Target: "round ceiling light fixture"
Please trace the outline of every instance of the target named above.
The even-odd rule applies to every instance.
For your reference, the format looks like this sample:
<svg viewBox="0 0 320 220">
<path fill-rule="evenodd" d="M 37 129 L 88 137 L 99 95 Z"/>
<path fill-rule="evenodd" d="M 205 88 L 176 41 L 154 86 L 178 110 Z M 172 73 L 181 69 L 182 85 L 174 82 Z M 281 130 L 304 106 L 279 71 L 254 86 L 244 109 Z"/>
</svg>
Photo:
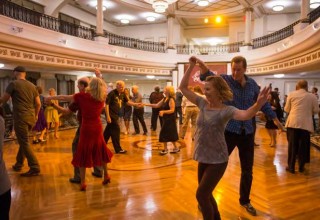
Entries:
<svg viewBox="0 0 320 220">
<path fill-rule="evenodd" d="M 123 24 L 129 24 L 131 22 L 127 19 L 122 19 L 119 21 Z"/>
<path fill-rule="evenodd" d="M 284 6 L 282 5 L 276 5 L 272 7 L 273 11 L 278 12 L 283 10 L 284 8 Z"/>
<path fill-rule="evenodd" d="M 152 16 L 148 16 L 147 18 L 146 16 L 146 20 L 150 22 L 152 22 L 156 20 L 156 18 Z"/>
<path fill-rule="evenodd" d="M 197 3 L 198 6 L 203 7 L 208 6 L 209 5 L 209 1 L 207 0 L 199 0 Z"/>
<path fill-rule="evenodd" d="M 0 68 L 3 68 L 5 65 L 2 63 L 0 63 Z"/>
</svg>

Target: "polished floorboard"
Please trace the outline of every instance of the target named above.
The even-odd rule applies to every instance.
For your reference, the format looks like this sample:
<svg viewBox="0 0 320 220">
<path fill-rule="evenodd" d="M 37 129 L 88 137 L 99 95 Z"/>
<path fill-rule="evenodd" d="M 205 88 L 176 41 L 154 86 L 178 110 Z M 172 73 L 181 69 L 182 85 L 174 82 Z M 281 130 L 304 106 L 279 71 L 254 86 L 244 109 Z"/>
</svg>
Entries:
<svg viewBox="0 0 320 220">
<path fill-rule="evenodd" d="M 73 171 L 71 164 L 71 144 L 75 133 L 75 129 L 59 131 L 60 139 L 54 139 L 52 132 L 47 142 L 42 144 L 32 145 L 41 164 L 41 175 L 34 177 L 22 177 L 12 170 L 18 148 L 16 141 L 9 141 L 4 144 L 4 156 L 12 184 L 12 202 L 10 214 L 12 220 L 52 220 L 75 219 L 112 219 L 116 220 L 127 219 L 151 219 L 155 220 L 180 219 L 185 220 L 202 219 L 202 215 L 198 210 L 195 195 L 197 187 L 197 163 L 192 160 L 193 143 L 188 132 L 185 140 L 178 140 L 182 151 L 177 154 L 158 155 L 163 146 L 158 143 L 158 132 L 149 132 L 148 136 L 138 135 L 121 135 L 121 145 L 129 152 L 124 155 L 116 154 L 108 167 L 112 182 L 106 186 L 101 185 L 102 179 L 91 176 L 91 170 L 87 168 L 87 174 L 86 178 L 88 186 L 86 192 L 79 191 L 79 185 L 70 183 L 68 179 L 72 177 Z M 278 145 L 274 148 L 270 147 L 267 132 L 262 125 L 258 125 L 256 140 L 259 146 L 255 148 L 254 177 L 251 193 L 251 202 L 257 210 L 258 215 L 254 217 L 248 214 L 239 204 L 239 187 L 240 171 L 238 151 L 234 151 L 230 157 L 228 167 L 222 179 L 213 193 L 219 207 L 222 219 L 234 220 L 239 219 L 290 219 L 305 220 L 320 219 L 320 152 L 315 148 L 311 146 L 311 163 L 306 165 L 306 173 L 291 174 L 285 171 L 287 156 L 287 143 L 285 133 L 278 135 Z M 26 163 L 22 171 L 29 170 Z M 111 140 L 108 145 L 113 152 Z M 149 119 L 146 125 L 150 126 Z"/>
</svg>

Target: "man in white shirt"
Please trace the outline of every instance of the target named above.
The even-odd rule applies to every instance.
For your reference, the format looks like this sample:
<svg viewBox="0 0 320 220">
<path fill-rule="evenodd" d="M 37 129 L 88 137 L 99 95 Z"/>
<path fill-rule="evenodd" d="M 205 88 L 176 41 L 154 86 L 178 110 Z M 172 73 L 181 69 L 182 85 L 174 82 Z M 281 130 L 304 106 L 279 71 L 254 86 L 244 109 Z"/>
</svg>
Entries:
<svg viewBox="0 0 320 220">
<path fill-rule="evenodd" d="M 296 91 L 291 92 L 288 96 L 286 104 L 284 109 L 288 116 L 285 127 L 287 128 L 288 152 L 288 166 L 286 170 L 291 173 L 295 173 L 295 165 L 296 157 L 298 154 L 299 164 L 299 172 L 304 172 L 304 167 L 306 160 L 308 156 L 308 151 L 310 147 L 310 132 L 314 132 L 314 128 L 312 120 L 313 115 L 319 112 L 319 108 L 317 99 L 315 95 L 308 92 L 308 82 L 304 80 L 299 80 L 296 86 Z"/>
</svg>

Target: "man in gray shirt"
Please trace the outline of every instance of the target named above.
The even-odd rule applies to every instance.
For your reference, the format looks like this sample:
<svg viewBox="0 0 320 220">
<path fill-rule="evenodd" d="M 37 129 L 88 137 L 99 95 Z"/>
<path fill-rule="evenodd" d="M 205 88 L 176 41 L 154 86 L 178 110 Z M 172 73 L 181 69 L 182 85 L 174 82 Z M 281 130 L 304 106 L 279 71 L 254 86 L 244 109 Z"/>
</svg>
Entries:
<svg viewBox="0 0 320 220">
<path fill-rule="evenodd" d="M 144 107 L 142 106 L 134 106 L 133 115 L 133 122 L 135 131 L 133 134 L 133 135 L 141 133 L 140 132 L 140 130 L 138 120 L 139 120 L 142 126 L 144 133 L 142 134 L 147 135 L 147 129 L 146 124 L 144 120 Z M 132 102 L 135 103 L 142 103 L 142 96 L 139 92 L 139 87 L 135 85 L 132 88 L 133 97 L 132 98 Z"/>
<path fill-rule="evenodd" d="M 26 80 L 26 72 L 25 68 L 21 66 L 17 66 L 14 70 L 14 76 L 17 79 L 9 83 L 4 94 L 0 99 L 0 103 L 5 103 L 11 96 L 13 105 L 13 109 L 14 127 L 19 145 L 19 149 L 18 153 L 16 157 L 16 164 L 12 166 L 14 171 L 21 171 L 25 157 L 27 159 L 30 169 L 28 172 L 20 174 L 21 176 L 28 177 L 35 176 L 39 175 L 40 171 L 40 167 L 37 159 L 30 145 L 28 140 L 29 136 L 29 132 L 34 125 L 37 120 L 41 105 L 40 99 L 35 85 L 30 82 Z"/>
</svg>

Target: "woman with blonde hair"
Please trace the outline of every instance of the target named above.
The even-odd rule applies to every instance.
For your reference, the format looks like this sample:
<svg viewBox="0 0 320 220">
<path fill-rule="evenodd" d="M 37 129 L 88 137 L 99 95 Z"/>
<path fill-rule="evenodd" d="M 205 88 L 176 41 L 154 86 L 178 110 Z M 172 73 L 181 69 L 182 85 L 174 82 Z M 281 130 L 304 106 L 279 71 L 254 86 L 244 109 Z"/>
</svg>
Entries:
<svg viewBox="0 0 320 220">
<path fill-rule="evenodd" d="M 73 102 L 78 106 L 82 113 L 82 122 L 80 132 L 80 137 L 78 145 L 77 150 L 72 161 L 72 163 L 75 167 L 79 167 L 80 171 L 81 185 L 80 190 L 85 191 L 87 186 L 85 180 L 86 168 L 102 166 L 104 171 L 104 179 L 102 183 L 104 185 L 110 183 L 110 178 L 107 171 L 107 163 L 111 162 L 112 153 L 107 147 L 103 137 L 102 128 L 102 124 L 100 119 L 100 115 L 103 108 L 106 97 L 106 84 L 102 79 L 98 78 L 92 78 L 87 89 L 85 93 L 78 93 L 73 96 Z"/>
<path fill-rule="evenodd" d="M 247 120 L 251 119 L 267 100 L 270 89 L 264 88 L 260 93 L 255 104 L 246 110 L 240 110 L 233 106 L 224 105 L 224 102 L 232 100 L 233 96 L 232 91 L 224 79 L 219 76 L 211 76 L 206 78 L 204 89 L 205 98 L 198 95 L 189 89 L 188 85 L 191 73 L 197 62 L 202 62 L 192 56 L 189 60 L 190 65 L 183 78 L 179 87 L 182 92 L 190 101 L 198 106 L 200 110 L 197 122 L 197 129 L 195 137 L 195 141 L 194 160 L 198 161 L 198 188 L 196 193 L 196 197 L 200 206 L 204 220 L 208 220 L 221 219 L 217 204 L 212 194 L 213 191 L 225 172 L 228 162 L 228 150 L 224 135 L 225 128 L 229 120 Z"/>
<path fill-rule="evenodd" d="M 52 106 L 55 105 L 59 105 L 59 104 L 58 100 L 51 100 L 52 105 L 47 105 L 44 112 L 45 117 L 47 124 L 47 134 L 49 131 L 51 125 L 52 127 L 52 123 L 54 123 L 54 136 L 57 140 L 58 139 L 58 135 L 57 134 L 59 126 L 59 117 L 58 110 L 57 110 Z M 55 96 L 56 94 L 56 92 L 54 88 L 50 88 L 49 91 L 49 96 Z"/>
<path fill-rule="evenodd" d="M 174 146 L 174 149 L 169 153 L 176 153 L 180 151 L 181 150 L 177 147 L 176 142 L 178 139 L 178 135 L 176 123 L 175 112 L 175 92 L 173 87 L 171 86 L 167 86 L 164 90 L 165 97 L 160 101 L 156 104 L 144 104 L 147 106 L 154 108 L 160 108 L 159 115 L 162 119 L 162 125 L 159 136 L 159 142 L 162 142 L 164 145 L 164 149 L 159 154 L 164 155 L 168 153 L 167 143 L 171 141 Z"/>
</svg>

